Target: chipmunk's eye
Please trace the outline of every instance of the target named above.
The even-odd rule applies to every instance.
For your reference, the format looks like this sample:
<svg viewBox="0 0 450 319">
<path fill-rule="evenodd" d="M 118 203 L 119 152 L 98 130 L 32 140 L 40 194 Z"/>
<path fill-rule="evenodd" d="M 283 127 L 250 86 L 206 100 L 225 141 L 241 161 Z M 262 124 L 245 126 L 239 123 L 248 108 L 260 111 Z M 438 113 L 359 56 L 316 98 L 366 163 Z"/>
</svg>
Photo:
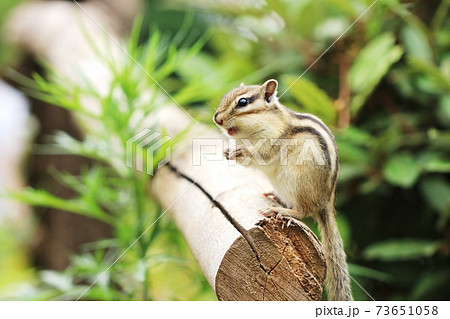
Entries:
<svg viewBox="0 0 450 319">
<path fill-rule="evenodd" d="M 248 100 L 246 98 L 242 98 L 238 100 L 237 107 L 243 107 L 248 105 Z"/>
</svg>

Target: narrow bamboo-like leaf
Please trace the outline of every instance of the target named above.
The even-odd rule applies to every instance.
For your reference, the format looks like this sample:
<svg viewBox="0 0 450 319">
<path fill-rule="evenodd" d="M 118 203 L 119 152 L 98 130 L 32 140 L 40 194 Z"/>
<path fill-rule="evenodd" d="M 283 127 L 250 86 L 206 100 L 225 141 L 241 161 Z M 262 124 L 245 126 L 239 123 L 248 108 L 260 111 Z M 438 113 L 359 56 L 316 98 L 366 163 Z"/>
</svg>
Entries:
<svg viewBox="0 0 450 319">
<path fill-rule="evenodd" d="M 59 198 L 50 194 L 45 191 L 28 188 L 21 191 L 15 192 L 8 192 L 7 196 L 14 199 L 34 206 L 49 207 L 58 209 L 82 215 L 100 220 L 107 223 L 113 224 L 116 219 L 100 210 L 97 206 L 89 205 L 84 201 L 77 199 L 70 200 Z"/>
</svg>

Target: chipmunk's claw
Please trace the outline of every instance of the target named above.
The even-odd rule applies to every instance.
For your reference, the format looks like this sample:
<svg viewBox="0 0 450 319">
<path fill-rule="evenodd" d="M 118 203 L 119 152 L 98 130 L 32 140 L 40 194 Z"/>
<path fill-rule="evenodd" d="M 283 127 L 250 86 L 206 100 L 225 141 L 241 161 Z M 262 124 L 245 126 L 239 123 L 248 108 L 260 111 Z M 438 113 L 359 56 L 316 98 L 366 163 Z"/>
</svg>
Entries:
<svg viewBox="0 0 450 319">
<path fill-rule="evenodd" d="M 265 217 L 269 218 L 274 217 L 276 217 L 278 213 L 275 209 L 277 207 L 273 206 L 269 206 L 269 207 L 264 208 L 260 210 L 259 209 L 259 213 Z"/>
<path fill-rule="evenodd" d="M 284 228 L 285 224 L 288 228 L 291 224 L 297 224 L 299 223 L 295 218 L 291 217 L 287 211 L 287 210 L 282 207 L 276 206 L 270 206 L 260 210 L 259 213 L 265 217 L 270 218 L 274 218 L 278 220 L 282 221 L 282 228 Z"/>
</svg>

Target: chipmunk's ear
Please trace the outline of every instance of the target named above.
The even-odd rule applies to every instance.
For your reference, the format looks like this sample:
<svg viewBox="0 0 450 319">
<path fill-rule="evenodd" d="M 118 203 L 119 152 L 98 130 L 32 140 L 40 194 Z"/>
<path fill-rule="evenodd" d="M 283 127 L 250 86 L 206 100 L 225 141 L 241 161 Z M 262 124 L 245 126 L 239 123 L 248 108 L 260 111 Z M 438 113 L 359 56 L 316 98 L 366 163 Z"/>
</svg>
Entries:
<svg viewBox="0 0 450 319">
<path fill-rule="evenodd" d="M 275 100 L 273 99 L 276 98 L 278 83 L 275 79 L 271 79 L 267 81 L 262 85 L 262 92 L 264 95 L 265 100 L 269 103 Z"/>
<path fill-rule="evenodd" d="M 240 87 L 241 88 L 245 86 L 243 82 L 241 82 Z"/>
</svg>

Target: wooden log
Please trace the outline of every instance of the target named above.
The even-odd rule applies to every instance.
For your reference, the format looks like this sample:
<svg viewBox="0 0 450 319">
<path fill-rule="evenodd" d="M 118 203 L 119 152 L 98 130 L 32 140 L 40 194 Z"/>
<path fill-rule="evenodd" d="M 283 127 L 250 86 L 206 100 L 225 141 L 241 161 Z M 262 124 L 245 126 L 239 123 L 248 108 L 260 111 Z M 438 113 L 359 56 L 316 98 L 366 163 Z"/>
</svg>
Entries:
<svg viewBox="0 0 450 319">
<path fill-rule="evenodd" d="M 156 174 L 152 187 L 163 207 L 170 207 L 171 215 L 182 232 L 199 263 L 206 277 L 214 289 L 219 300 L 321 300 L 326 268 L 322 248 L 315 235 L 303 223 L 287 227 L 275 219 L 263 220 L 256 213 L 258 209 L 270 204 L 267 199 L 262 197 L 260 189 L 247 180 L 247 183 L 230 183 L 236 175 L 230 174 L 230 180 L 224 181 L 229 188 L 218 196 L 218 201 L 224 207 L 236 207 L 227 212 L 243 227 L 240 229 L 231 223 L 215 205 L 190 181 L 179 175 L 170 168 L 163 168 Z M 204 183 L 217 175 L 207 175 L 208 170 L 204 170 L 205 178 L 198 178 L 197 184 L 203 181 L 206 188 L 214 183 Z"/>
<path fill-rule="evenodd" d="M 182 232 L 207 279 L 215 291 L 219 300 L 321 300 L 326 268 L 322 246 L 311 230 L 301 222 L 284 228 L 281 221 L 263 219 L 258 210 L 272 203 L 261 194 L 274 190 L 267 179 L 256 171 L 231 164 L 224 159 L 204 161 L 204 154 L 222 154 L 222 148 L 209 142 L 213 141 L 226 144 L 216 130 L 196 125 L 176 148 L 171 162 L 156 173 L 149 188 L 175 221 Z M 74 23 L 65 28 L 77 36 L 58 38 L 59 33 L 49 32 L 59 27 L 42 28 L 42 22 L 23 18 L 28 14 L 32 16 L 35 11 L 27 8 L 17 13 L 10 25 L 16 32 L 17 39 L 32 51 L 46 58 L 55 69 L 75 81 L 83 79 L 78 76 L 84 69 L 91 83 L 101 83 L 104 88 L 110 84 L 111 73 L 103 69 L 99 72 L 93 72 L 91 67 L 99 57 L 92 53 L 85 40 L 79 37 L 82 28 L 92 37 L 105 38 L 94 23 L 87 23 L 82 27 Z M 146 122 L 156 123 L 160 129 L 173 136 L 192 122 L 178 107 L 168 105 Z M 64 13 L 75 22 L 80 12 L 71 7 Z M 84 107 L 94 111 L 97 107 L 96 101 L 89 100 Z M 99 129 L 97 125 L 84 125 L 84 129 Z M 194 143 L 203 140 L 203 147 L 193 148 Z M 120 54 L 120 49 L 109 44 L 108 48 Z M 193 163 L 194 159 L 200 159 L 200 163 Z M 98 13 L 97 18 L 101 21 L 102 15 Z M 70 40 L 71 46 L 63 46 Z M 74 52 L 80 52 L 84 53 L 74 56 Z M 83 63 L 85 58 L 90 64 Z M 73 68 L 75 61 L 78 68 Z"/>
<path fill-rule="evenodd" d="M 169 212 L 182 232 L 205 275 L 220 300 L 321 300 L 326 268 L 323 249 L 315 234 L 303 223 L 292 224 L 288 228 L 282 221 L 263 219 L 258 210 L 274 203 L 261 194 L 274 190 L 267 179 L 256 171 L 236 165 L 232 165 L 223 158 L 219 160 L 205 160 L 206 155 L 222 153 L 220 146 L 228 144 L 217 131 L 200 127 L 192 130 L 176 148 L 171 163 L 158 171 L 153 179 L 152 190 L 154 194 L 164 208 L 170 208 Z M 189 119 L 177 109 L 167 107 L 159 112 L 156 120 L 160 128 L 173 136 L 189 123 Z M 198 158 L 202 159 L 199 166 Z M 199 144 L 203 147 L 193 147 Z"/>
</svg>

